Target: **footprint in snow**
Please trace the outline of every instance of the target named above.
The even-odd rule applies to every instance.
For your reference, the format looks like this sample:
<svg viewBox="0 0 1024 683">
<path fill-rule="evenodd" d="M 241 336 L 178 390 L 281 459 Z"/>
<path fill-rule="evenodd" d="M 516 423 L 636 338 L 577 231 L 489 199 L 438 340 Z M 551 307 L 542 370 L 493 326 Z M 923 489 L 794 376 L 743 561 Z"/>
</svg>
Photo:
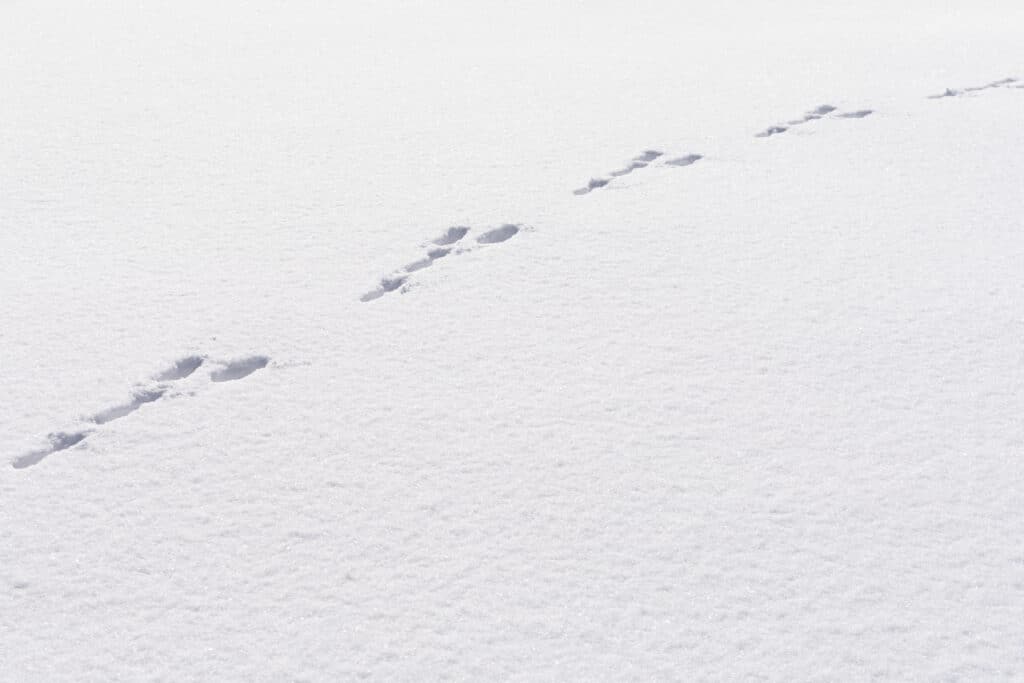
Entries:
<svg viewBox="0 0 1024 683">
<path fill-rule="evenodd" d="M 360 296 L 360 301 L 365 302 L 372 301 L 381 297 L 387 293 L 395 290 L 402 286 L 408 279 L 407 275 L 402 276 L 382 278 L 377 288 Z"/>
<path fill-rule="evenodd" d="M 610 183 L 610 179 L 598 178 L 593 178 L 588 181 L 586 186 L 577 189 L 572 192 L 576 195 L 584 195 L 594 190 L 605 186 Z"/>
<path fill-rule="evenodd" d="M 692 165 L 703 158 L 703 156 L 699 154 L 689 154 L 682 157 L 666 161 L 666 165 L 681 167 Z"/>
<path fill-rule="evenodd" d="M 807 112 L 800 118 L 789 121 L 784 125 L 772 125 L 754 136 L 762 139 L 787 132 L 793 127 L 802 125 L 828 117 L 840 119 L 858 119 L 865 118 L 875 112 L 869 109 L 864 109 L 848 112 L 839 112 L 834 105 L 823 104 Z"/>
<path fill-rule="evenodd" d="M 1024 86 L 1024 85 L 1013 85 L 1018 83 L 1018 79 L 1010 77 L 994 81 L 984 85 L 967 87 L 960 89 L 955 89 L 947 88 L 943 93 L 927 96 L 928 99 L 939 99 L 962 96 L 968 93 L 976 92 L 1009 86 L 1019 88 Z"/>
<path fill-rule="evenodd" d="M 238 380 L 248 376 L 257 371 L 266 367 L 271 359 L 265 356 L 252 356 L 226 363 L 221 369 L 213 371 L 210 376 L 212 382 L 222 382 Z"/>
<path fill-rule="evenodd" d="M 439 248 L 430 250 L 424 258 L 411 263 L 405 266 L 405 271 L 409 273 L 431 266 L 437 260 L 446 256 L 451 252 L 451 248 Z"/>
<path fill-rule="evenodd" d="M 613 178 L 627 175 L 635 171 L 646 167 L 652 162 L 663 155 L 663 152 L 657 150 L 649 149 L 643 151 L 638 155 L 632 158 L 624 167 L 612 171 L 608 174 L 612 178 L 602 178 L 604 177 L 592 178 L 584 187 L 574 190 L 572 194 L 579 195 L 584 195 L 596 189 L 607 186 Z"/>
<path fill-rule="evenodd" d="M 755 137 L 763 138 L 768 137 L 786 132 L 788 128 L 784 126 L 772 126 L 759 133 L 757 133 Z"/>
<path fill-rule="evenodd" d="M 791 125 L 800 125 L 807 122 L 819 119 L 836 110 L 837 107 L 827 104 L 818 107 L 811 111 L 806 113 L 803 117 L 797 120 L 788 122 Z"/>
<path fill-rule="evenodd" d="M 579 196 L 587 194 L 596 189 L 607 186 L 613 179 L 627 175 L 639 169 L 646 168 L 653 162 L 666 154 L 658 150 L 650 149 L 642 152 L 631 160 L 628 164 L 621 168 L 608 173 L 610 178 L 599 177 L 591 179 L 586 186 L 574 190 L 573 194 Z M 701 154 L 688 154 L 681 157 L 665 161 L 663 165 L 681 167 L 690 165 L 703 158 Z"/>
<path fill-rule="evenodd" d="M 818 120 L 837 109 L 830 104 L 823 104 L 807 112 L 800 118 L 788 121 L 785 125 L 774 125 L 756 134 L 756 137 L 769 137 L 786 132 L 792 127 L 802 125 L 812 121 Z"/>
<path fill-rule="evenodd" d="M 500 227 L 490 230 L 477 237 L 477 242 L 481 244 L 493 244 L 506 241 L 517 234 L 520 230 L 519 226 L 512 224 L 506 224 Z"/>
<path fill-rule="evenodd" d="M 110 407 L 99 412 L 90 417 L 89 421 L 98 425 L 102 425 L 124 417 L 138 410 L 144 405 L 155 402 L 164 396 L 171 386 L 167 383 L 181 381 L 193 374 L 204 363 L 204 358 L 200 356 L 188 356 L 178 360 L 169 368 L 155 375 L 154 379 L 160 383 L 155 387 L 136 390 L 128 402 Z"/>
<path fill-rule="evenodd" d="M 465 226 L 454 226 L 449 228 L 443 235 L 433 240 L 432 243 L 439 246 L 446 246 L 454 244 L 460 240 L 469 232 L 470 228 Z"/>
<path fill-rule="evenodd" d="M 37 464 L 49 455 L 72 447 L 83 441 L 90 432 L 84 431 L 75 432 L 59 432 L 48 434 L 49 446 L 46 448 L 30 452 L 16 458 L 12 462 L 12 466 L 16 469 L 23 469 Z"/>
<path fill-rule="evenodd" d="M 102 425 L 124 417 L 136 411 L 143 405 L 154 402 L 161 398 L 167 390 L 164 388 L 157 388 L 157 389 L 142 391 L 135 393 L 129 402 L 106 409 L 94 415 L 90 420 L 98 425 Z"/>
<path fill-rule="evenodd" d="M 408 290 L 410 275 L 430 267 L 437 261 L 450 255 L 456 255 L 472 251 L 473 247 L 456 249 L 454 245 L 462 240 L 469 232 L 471 228 L 464 226 L 452 226 L 439 237 L 428 242 L 435 247 L 427 250 L 425 256 L 410 263 L 388 276 L 381 279 L 376 287 L 360 296 L 360 301 L 365 303 L 378 299 L 391 292 Z M 521 226 L 514 224 L 505 224 L 500 227 L 483 232 L 475 239 L 479 245 L 490 245 L 506 241 L 520 232 Z"/>
<path fill-rule="evenodd" d="M 159 374 L 154 378 L 158 381 L 177 381 L 188 377 L 198 369 L 203 364 L 204 360 L 201 356 L 188 356 L 177 361 L 168 369 Z"/>
<path fill-rule="evenodd" d="M 135 390 L 128 401 L 102 410 L 84 419 L 92 425 L 102 426 L 130 415 L 146 405 L 156 402 L 165 396 L 176 382 L 186 379 L 205 363 L 205 357 L 192 355 L 181 358 L 169 368 L 153 376 L 156 385 Z M 95 429 L 91 427 L 73 430 L 54 432 L 47 436 L 49 443 L 47 447 L 31 451 L 15 458 L 11 464 L 16 469 L 23 469 L 37 464 L 50 455 L 80 445 Z M 210 381 L 219 382 L 241 379 L 266 366 L 270 362 L 267 356 L 253 356 L 247 358 L 226 363 L 218 370 L 211 373 Z"/>
<path fill-rule="evenodd" d="M 850 119 L 859 119 L 864 118 L 874 113 L 873 110 L 867 109 L 866 109 L 843 113 L 839 113 L 835 115 L 835 118 Z"/>
</svg>

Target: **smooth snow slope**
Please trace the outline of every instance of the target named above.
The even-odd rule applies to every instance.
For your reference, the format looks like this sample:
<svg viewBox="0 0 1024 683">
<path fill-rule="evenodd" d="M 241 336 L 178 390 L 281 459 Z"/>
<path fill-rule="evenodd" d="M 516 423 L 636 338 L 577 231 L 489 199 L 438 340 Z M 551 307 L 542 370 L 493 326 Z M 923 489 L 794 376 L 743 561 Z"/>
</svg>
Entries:
<svg viewBox="0 0 1024 683">
<path fill-rule="evenodd" d="M 1024 10 L 1008 2 L 790 3 L 755 9 L 741 3 L 387 3 L 7 3 L 0 27 L 0 384 L 0 603 L 0 680 L 336 680 L 340 679 L 983 680 L 1024 678 L 1024 392 L 1024 158 Z"/>
</svg>

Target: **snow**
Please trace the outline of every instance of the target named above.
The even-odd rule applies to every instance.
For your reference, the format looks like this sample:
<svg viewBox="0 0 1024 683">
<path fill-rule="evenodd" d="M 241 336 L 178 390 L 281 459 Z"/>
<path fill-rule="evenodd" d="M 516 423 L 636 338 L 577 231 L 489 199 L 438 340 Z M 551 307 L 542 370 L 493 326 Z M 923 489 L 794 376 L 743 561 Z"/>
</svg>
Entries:
<svg viewBox="0 0 1024 683">
<path fill-rule="evenodd" d="M 662 680 L 1014 679 L 1024 677 L 1024 463 L 1024 320 L 1024 129 L 1024 9 L 1009 3 L 713 3 L 411 3 L 10 3 L 0 33 L 0 322 L 0 677 L 15 680 L 657 679 Z"/>
</svg>

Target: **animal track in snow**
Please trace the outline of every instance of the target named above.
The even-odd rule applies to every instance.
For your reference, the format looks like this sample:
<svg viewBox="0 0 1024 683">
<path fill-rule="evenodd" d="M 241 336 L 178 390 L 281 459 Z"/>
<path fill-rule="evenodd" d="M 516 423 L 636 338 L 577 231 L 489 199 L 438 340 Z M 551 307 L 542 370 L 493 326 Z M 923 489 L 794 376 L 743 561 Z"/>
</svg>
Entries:
<svg viewBox="0 0 1024 683">
<path fill-rule="evenodd" d="M 48 434 L 49 447 L 27 453 L 14 459 L 11 465 L 16 469 L 23 469 L 37 464 L 46 457 L 52 454 L 72 447 L 84 440 L 90 432 L 84 431 L 77 431 L 73 432 L 59 432 Z"/>
<path fill-rule="evenodd" d="M 175 364 L 154 378 L 158 381 L 177 381 L 188 377 L 203 364 L 204 360 L 201 356 L 189 356 L 178 360 Z"/>
<path fill-rule="evenodd" d="M 790 121 L 783 125 L 773 125 L 755 135 L 755 137 L 764 138 L 787 132 L 790 128 L 828 117 L 840 119 L 861 119 L 873 114 L 874 110 L 864 109 L 847 112 L 839 112 L 835 106 L 824 104 L 806 113 L 802 118 Z"/>
<path fill-rule="evenodd" d="M 627 175 L 636 170 L 647 167 L 650 163 L 665 154 L 657 150 L 650 149 L 645 150 L 635 157 L 623 168 L 609 172 L 609 174 L 612 178 Z M 611 182 L 611 178 L 606 178 L 598 177 L 590 180 L 586 186 L 577 189 L 572 192 L 576 195 L 584 195 L 596 189 L 607 186 Z"/>
<path fill-rule="evenodd" d="M 772 126 L 757 134 L 755 137 L 769 137 L 773 135 L 780 134 L 785 132 L 789 129 L 784 126 Z"/>
<path fill-rule="evenodd" d="M 819 120 L 826 115 L 836 110 L 836 107 L 828 104 L 818 106 L 814 109 L 807 112 L 801 118 L 789 121 L 784 125 L 774 125 L 756 134 L 755 137 L 769 137 L 786 132 L 791 127 L 805 124 L 811 121 Z"/>
<path fill-rule="evenodd" d="M 440 246 L 452 245 L 460 240 L 469 232 L 470 228 L 465 226 L 454 226 L 449 228 L 442 236 L 432 241 L 433 244 Z"/>
<path fill-rule="evenodd" d="M 367 302 L 377 299 L 388 293 L 403 287 L 407 282 L 409 274 L 432 266 L 435 261 L 448 255 L 452 252 L 452 246 L 462 240 L 471 229 L 467 226 L 451 226 L 441 236 L 426 243 L 440 248 L 428 249 L 426 256 L 410 263 L 392 275 L 382 278 L 375 289 L 365 293 L 360 297 L 360 301 Z"/>
<path fill-rule="evenodd" d="M 451 248 L 440 248 L 430 250 L 425 258 L 416 261 L 405 266 L 405 271 L 411 273 L 430 266 L 435 261 L 446 256 L 450 253 Z"/>
<path fill-rule="evenodd" d="M 192 355 L 179 359 L 169 368 L 155 375 L 156 385 L 136 389 L 128 402 L 112 406 L 83 419 L 92 425 L 101 426 L 130 415 L 146 404 L 154 403 L 168 394 L 174 383 L 186 379 L 205 363 L 205 357 Z M 12 466 L 18 470 L 37 464 L 51 454 L 71 448 L 81 443 L 95 430 L 92 426 L 78 429 L 54 432 L 48 435 L 49 446 L 31 451 L 12 460 Z M 225 363 L 222 368 L 211 373 L 209 381 L 218 382 L 240 379 L 266 366 L 270 359 L 265 356 L 254 356 Z"/>
<path fill-rule="evenodd" d="M 91 425 L 102 426 L 138 411 L 142 406 L 159 401 L 171 390 L 167 383 L 181 381 L 191 376 L 206 362 L 202 356 L 188 356 L 177 360 L 173 366 L 153 377 L 159 384 L 152 388 L 136 390 L 129 401 L 103 410 L 86 419 Z M 448 255 L 468 252 L 474 248 L 454 248 L 471 230 L 466 226 L 453 226 L 429 243 L 437 247 L 428 250 L 426 256 L 410 263 L 394 275 L 381 279 L 376 289 L 363 295 L 360 300 L 365 302 L 374 300 L 390 292 L 405 288 L 411 274 L 432 266 L 435 261 Z M 49 446 L 28 452 L 12 460 L 12 466 L 18 470 L 33 466 L 52 454 L 78 446 L 94 431 L 91 426 L 81 429 L 52 432 L 47 437 Z M 862 119 L 875 113 L 870 108 L 840 113 L 835 106 L 823 104 L 807 112 L 800 118 L 769 127 L 754 136 L 759 138 L 770 137 L 786 132 L 792 128 L 825 118 L 842 119 Z M 208 375 L 211 382 L 219 383 L 242 379 L 267 366 L 271 360 L 265 356 L 253 356 L 225 363 Z M 609 184 L 614 179 L 644 168 L 665 154 L 652 149 L 643 151 L 624 166 L 608 173 L 609 177 L 592 178 L 585 187 L 574 190 L 574 195 L 584 195 Z M 1018 78 L 1004 78 L 984 85 L 967 87 L 959 90 L 947 89 L 942 94 L 930 95 L 928 99 L 939 99 L 1004 87 L 1024 89 L 1024 84 Z M 490 245 L 505 242 L 523 230 L 518 224 L 505 224 L 481 233 L 476 239 L 477 245 Z M 699 154 L 689 154 L 664 161 L 665 166 L 686 167 L 704 158 Z"/>
<path fill-rule="evenodd" d="M 429 249 L 423 258 L 415 260 L 380 280 L 376 288 L 361 295 L 359 300 L 365 303 L 381 298 L 386 294 L 397 290 L 403 292 L 408 291 L 410 275 L 433 265 L 436 261 L 451 255 L 463 254 L 473 250 L 473 247 L 460 247 L 456 249 L 453 245 L 463 239 L 470 231 L 470 227 L 456 226 L 450 228 L 440 237 L 428 243 L 434 245 L 444 245 Z M 475 240 L 480 245 L 489 245 L 504 242 L 520 232 L 522 226 L 515 224 L 505 224 L 499 227 L 481 233 Z"/>
<path fill-rule="evenodd" d="M 675 159 L 669 160 L 664 163 L 667 165 L 681 167 L 689 166 L 703 158 L 703 156 L 699 154 L 689 154 Z"/>
<path fill-rule="evenodd" d="M 817 120 L 830 113 L 836 110 L 836 107 L 826 104 L 818 107 L 806 113 L 802 118 L 788 122 L 789 126 L 801 125 L 810 121 Z"/>
<path fill-rule="evenodd" d="M 365 303 L 379 298 L 387 293 L 395 290 L 402 286 L 408 279 L 408 275 L 401 275 L 403 276 L 382 278 L 377 289 L 371 291 L 364 294 L 360 297 L 360 301 Z"/>
<path fill-rule="evenodd" d="M 609 179 L 597 178 L 591 178 L 585 187 L 576 189 L 572 192 L 576 195 L 584 195 L 595 189 L 603 187 L 607 185 L 611 182 Z"/>
<path fill-rule="evenodd" d="M 610 175 L 614 177 L 620 177 L 628 174 L 635 170 L 646 167 L 647 163 L 636 161 L 634 161 L 622 169 L 610 172 Z M 605 181 L 604 184 L 606 184 L 611 181 Z"/>
<path fill-rule="evenodd" d="M 145 404 L 152 403 L 163 397 L 168 390 L 168 386 L 164 383 L 154 388 L 135 391 L 129 402 L 111 407 L 97 413 L 91 417 L 90 421 L 98 425 L 102 425 L 124 417 L 136 411 Z M 204 362 L 204 357 L 192 355 L 182 358 L 175 362 L 171 367 L 155 376 L 155 380 L 162 383 L 179 381 L 192 375 Z"/>
<path fill-rule="evenodd" d="M 965 87 L 964 92 L 972 92 L 995 88 L 1002 87 L 1016 82 L 1017 79 L 1010 77 L 991 82 L 982 86 Z"/>
<path fill-rule="evenodd" d="M 1019 88 L 1024 86 L 1024 85 L 1012 85 L 1018 83 L 1018 79 L 1011 77 L 994 81 L 981 86 L 976 86 L 966 87 L 962 89 L 953 89 L 947 88 L 943 93 L 935 95 L 931 95 L 926 98 L 930 99 L 941 99 L 949 97 L 958 97 L 968 93 L 981 91 L 1008 86 Z"/>
<path fill-rule="evenodd" d="M 505 224 L 500 227 L 488 231 L 477 237 L 477 242 L 481 244 L 493 244 L 506 241 L 517 234 L 520 230 L 519 226 L 512 224 Z"/>
<path fill-rule="evenodd" d="M 99 426 L 128 415 L 137 410 L 143 405 L 154 402 L 162 397 L 166 392 L 166 388 L 159 388 L 155 389 L 137 392 L 129 402 L 124 404 L 112 407 L 95 414 L 90 420 Z"/>
<path fill-rule="evenodd" d="M 270 360 L 267 356 L 252 356 L 246 358 L 233 361 L 225 364 L 223 368 L 212 372 L 210 376 L 213 382 L 221 382 L 232 381 L 244 378 L 257 371 L 266 367 Z"/>
<path fill-rule="evenodd" d="M 864 118 L 872 114 L 874 110 L 866 109 L 864 110 L 859 110 L 851 112 L 840 113 L 835 115 L 836 118 L 853 119 L 857 119 Z"/>
</svg>

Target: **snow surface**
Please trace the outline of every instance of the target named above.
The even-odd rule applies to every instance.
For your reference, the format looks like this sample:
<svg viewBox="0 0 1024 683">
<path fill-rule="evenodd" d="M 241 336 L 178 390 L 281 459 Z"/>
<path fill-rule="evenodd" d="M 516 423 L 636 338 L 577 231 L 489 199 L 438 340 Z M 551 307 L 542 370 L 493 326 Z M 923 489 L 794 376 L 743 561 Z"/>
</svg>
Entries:
<svg viewBox="0 0 1024 683">
<path fill-rule="evenodd" d="M 1024 79 L 1024 6 L 1005 1 L 808 3 L 398 2 L 369 3 L 7 2 L 0 28 L 0 458 L 0 663 L 0 680 L 342 680 L 347 679 L 1024 680 Z"/>
</svg>

